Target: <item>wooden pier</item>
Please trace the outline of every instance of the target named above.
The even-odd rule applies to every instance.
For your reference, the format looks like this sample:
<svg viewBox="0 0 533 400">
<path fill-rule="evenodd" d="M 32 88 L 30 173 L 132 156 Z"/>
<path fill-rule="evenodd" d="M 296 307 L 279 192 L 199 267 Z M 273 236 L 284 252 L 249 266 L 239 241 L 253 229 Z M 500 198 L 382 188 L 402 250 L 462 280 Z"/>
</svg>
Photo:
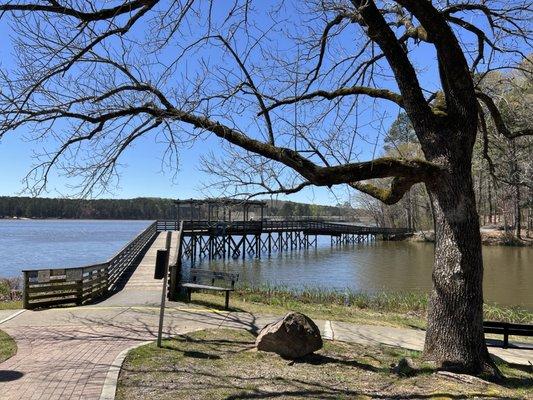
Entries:
<svg viewBox="0 0 533 400">
<path fill-rule="evenodd" d="M 410 233 L 409 229 L 371 227 L 327 222 L 314 220 L 266 221 L 183 221 L 183 228 L 181 246 L 183 257 L 194 262 L 198 259 L 236 258 L 259 257 L 263 254 L 316 247 L 318 242 L 317 236 L 330 236 L 332 245 L 352 244 L 373 241 L 378 235 L 386 238 Z M 157 228 L 159 232 L 179 229 L 179 221 L 167 220 L 157 221 Z"/>
<path fill-rule="evenodd" d="M 117 292 L 124 286 L 146 252 L 151 248 L 159 234 L 163 232 L 176 231 L 177 239 L 175 254 L 169 273 L 169 299 L 175 299 L 177 286 L 180 280 L 182 260 L 189 260 L 192 266 L 196 260 L 204 259 L 259 257 L 263 254 L 312 248 L 317 246 L 319 236 L 330 236 L 332 245 L 341 245 L 374 241 L 377 236 L 389 237 L 411 233 L 406 229 L 371 227 L 311 220 L 272 221 L 267 220 L 229 221 L 197 220 L 188 221 L 170 220 L 159 220 L 152 223 L 120 251 L 106 262 L 87 266 L 68 268 L 54 268 L 23 271 L 24 293 L 24 308 L 29 309 L 73 305 L 81 305 L 100 301 Z"/>
</svg>

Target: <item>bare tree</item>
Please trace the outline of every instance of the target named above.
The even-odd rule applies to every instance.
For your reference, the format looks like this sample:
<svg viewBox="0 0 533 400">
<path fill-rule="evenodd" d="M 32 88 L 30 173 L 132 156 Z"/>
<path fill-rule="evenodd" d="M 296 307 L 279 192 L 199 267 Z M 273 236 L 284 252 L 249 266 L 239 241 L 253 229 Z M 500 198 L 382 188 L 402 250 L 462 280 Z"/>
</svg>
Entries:
<svg viewBox="0 0 533 400">
<path fill-rule="evenodd" d="M 317 0 L 305 2 L 235 0 L 231 2 L 135 0 L 103 4 L 95 0 L 35 1 L 0 1 L 3 19 L 12 25 L 17 66 L 3 69 L 0 106 L 0 135 L 27 126 L 33 137 L 58 146 L 47 151 L 29 175 L 37 192 L 45 187 L 51 168 L 57 166 L 80 182 L 85 194 L 113 183 L 120 157 L 133 142 L 151 132 L 167 144 L 166 157 L 174 168 L 178 149 L 211 135 L 220 138 L 238 157 L 219 166 L 219 175 L 230 183 L 245 184 L 252 191 L 291 193 L 310 185 L 327 186 L 347 184 L 389 204 L 397 202 L 415 183 L 424 183 L 431 194 L 437 227 L 432 289 L 424 354 L 446 369 L 499 374 L 484 344 L 481 243 L 471 172 L 472 151 L 478 126 L 478 100 L 482 101 L 500 134 L 512 138 L 532 133 L 529 128 L 510 131 L 492 98 L 477 89 L 471 75 L 505 67 L 508 58 L 525 57 L 521 49 L 529 46 L 530 1 Z M 361 142 L 376 143 L 391 109 L 401 108 L 407 114 L 423 151 L 424 159 L 382 157 L 360 162 Z M 365 180 L 392 178 L 389 189 L 382 189 Z M 426 68 L 438 71 L 439 82 L 427 82 Z"/>
</svg>

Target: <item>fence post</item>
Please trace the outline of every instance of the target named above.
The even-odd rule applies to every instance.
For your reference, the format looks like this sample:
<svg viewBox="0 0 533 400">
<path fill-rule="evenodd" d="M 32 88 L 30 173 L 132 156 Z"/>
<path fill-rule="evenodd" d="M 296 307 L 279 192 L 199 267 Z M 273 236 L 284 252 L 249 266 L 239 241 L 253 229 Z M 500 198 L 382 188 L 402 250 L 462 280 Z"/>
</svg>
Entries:
<svg viewBox="0 0 533 400">
<path fill-rule="evenodd" d="M 24 271 L 23 274 L 23 301 L 23 308 L 25 309 L 29 309 L 29 276 L 27 271 Z"/>
<path fill-rule="evenodd" d="M 83 299 L 83 276 L 82 279 L 77 281 L 76 284 L 77 284 L 76 293 L 77 291 L 76 298 L 76 304 L 78 305 L 82 305 Z M 92 281 L 92 271 L 90 280 Z"/>
</svg>

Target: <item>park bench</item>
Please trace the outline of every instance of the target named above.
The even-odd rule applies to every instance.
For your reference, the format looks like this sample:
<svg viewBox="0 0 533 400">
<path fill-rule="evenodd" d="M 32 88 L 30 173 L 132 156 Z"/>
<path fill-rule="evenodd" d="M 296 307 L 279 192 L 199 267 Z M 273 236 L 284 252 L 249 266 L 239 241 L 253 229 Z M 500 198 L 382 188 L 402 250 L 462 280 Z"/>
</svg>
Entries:
<svg viewBox="0 0 533 400">
<path fill-rule="evenodd" d="M 221 292 L 225 292 L 225 309 L 228 309 L 229 305 L 229 295 L 234 289 L 235 282 L 238 280 L 239 274 L 235 273 L 226 273 L 224 272 L 190 268 L 190 281 L 182 283 L 180 286 L 187 290 L 187 298 L 190 303 L 191 299 L 191 292 L 198 290 L 214 291 Z M 223 286 L 215 286 L 215 282 L 223 282 Z"/>
<path fill-rule="evenodd" d="M 483 325 L 485 333 L 495 334 L 499 334 L 503 335 L 503 348 L 509 348 L 509 336 L 533 336 L 533 325 L 521 324 L 516 324 L 504 322 L 485 321 Z M 517 345 L 513 344 L 512 347 L 533 350 L 533 346 L 523 345 Z M 500 343 L 495 344 L 489 341 L 487 345 L 498 346 Z"/>
</svg>

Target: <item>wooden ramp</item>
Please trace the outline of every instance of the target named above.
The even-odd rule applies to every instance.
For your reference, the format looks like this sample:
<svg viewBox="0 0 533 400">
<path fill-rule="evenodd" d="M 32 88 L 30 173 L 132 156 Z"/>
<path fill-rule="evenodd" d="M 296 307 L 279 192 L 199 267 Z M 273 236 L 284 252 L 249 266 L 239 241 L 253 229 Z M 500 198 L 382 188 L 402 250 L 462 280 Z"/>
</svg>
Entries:
<svg viewBox="0 0 533 400">
<path fill-rule="evenodd" d="M 98 306 L 113 306 L 156 305 L 160 305 L 163 281 L 154 279 L 154 273 L 157 250 L 165 248 L 166 238 L 166 231 L 158 234 L 152 245 L 148 250 L 132 274 L 124 285 L 122 289 L 107 299 L 99 303 Z M 172 261 L 177 247 L 177 232 L 172 232 L 171 250 L 170 255 Z"/>
</svg>

